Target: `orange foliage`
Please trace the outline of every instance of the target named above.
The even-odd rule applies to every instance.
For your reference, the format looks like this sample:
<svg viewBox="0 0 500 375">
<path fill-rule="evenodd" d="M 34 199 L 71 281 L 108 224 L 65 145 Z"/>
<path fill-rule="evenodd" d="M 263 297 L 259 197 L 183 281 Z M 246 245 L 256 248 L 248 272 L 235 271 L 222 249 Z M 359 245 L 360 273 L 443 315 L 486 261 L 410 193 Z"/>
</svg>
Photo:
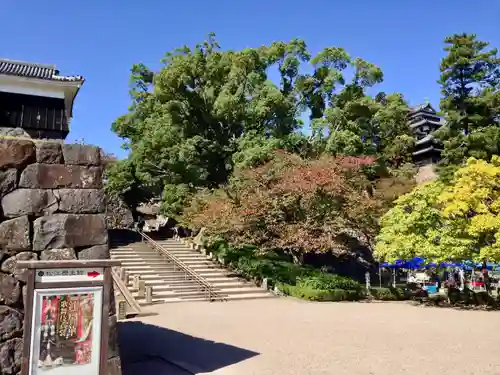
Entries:
<svg viewBox="0 0 500 375">
<path fill-rule="evenodd" d="M 277 248 L 289 250 L 293 252 L 318 252 L 333 251 L 337 253 L 349 251 L 350 242 L 345 239 L 354 239 L 363 245 L 369 246 L 378 229 L 378 220 L 394 197 L 386 192 L 382 194 L 366 178 L 362 170 L 366 166 L 373 164 L 375 160 L 369 157 L 325 157 L 315 160 L 302 160 L 298 156 L 279 151 L 273 161 L 259 167 L 236 171 L 234 180 L 224 190 L 198 196 L 194 205 L 185 211 L 185 219 L 197 228 L 206 227 L 209 233 L 222 235 L 232 243 L 241 243 L 254 244 L 264 248 Z M 392 186 L 388 179 L 378 181 L 377 185 Z M 395 186 L 403 185 L 408 189 L 409 184 L 404 182 Z"/>
</svg>

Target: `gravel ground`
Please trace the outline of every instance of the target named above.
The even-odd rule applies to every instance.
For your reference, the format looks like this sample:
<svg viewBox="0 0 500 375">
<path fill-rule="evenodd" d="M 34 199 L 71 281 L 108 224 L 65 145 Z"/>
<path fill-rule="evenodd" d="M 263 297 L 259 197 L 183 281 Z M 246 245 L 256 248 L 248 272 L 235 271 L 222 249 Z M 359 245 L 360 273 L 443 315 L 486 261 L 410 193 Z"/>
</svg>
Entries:
<svg viewBox="0 0 500 375">
<path fill-rule="evenodd" d="M 413 306 L 406 303 L 312 303 L 286 298 L 264 300 L 167 304 L 155 306 L 151 310 L 159 314 L 124 323 L 120 326 L 121 353 L 125 375 L 152 373 L 156 375 L 186 375 L 178 367 L 158 361 L 161 356 L 197 374 L 246 375 L 372 375 L 402 374 L 421 375 L 453 374 L 468 375 L 500 375 L 500 314 L 496 312 L 469 311 Z M 153 372 L 145 371 L 141 363 L 155 368 Z"/>
</svg>

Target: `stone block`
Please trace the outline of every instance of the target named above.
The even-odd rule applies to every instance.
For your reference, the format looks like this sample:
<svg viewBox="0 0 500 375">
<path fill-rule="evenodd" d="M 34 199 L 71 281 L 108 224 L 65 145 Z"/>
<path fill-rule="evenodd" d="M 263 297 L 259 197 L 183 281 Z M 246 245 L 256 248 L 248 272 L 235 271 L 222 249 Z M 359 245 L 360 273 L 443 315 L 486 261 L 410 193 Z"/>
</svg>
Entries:
<svg viewBox="0 0 500 375">
<path fill-rule="evenodd" d="M 17 374 L 21 371 L 21 367 L 23 358 L 23 340 L 19 338 L 14 338 L 0 344 L 0 367 L 2 375 L 13 375 Z"/>
<path fill-rule="evenodd" d="M 36 152 L 35 145 L 32 141 L 20 139 L 0 138 L 0 169 L 14 168 L 21 169 L 27 165 L 36 161 Z"/>
<path fill-rule="evenodd" d="M 105 220 L 105 215 L 101 214 L 56 214 L 42 217 L 35 220 L 34 225 L 34 229 L 33 250 L 38 251 L 49 249 L 56 249 L 82 247 L 107 244 L 108 242 L 107 230 Z"/>
<path fill-rule="evenodd" d="M 87 248 L 77 250 L 77 258 L 80 260 L 104 259 L 110 259 L 110 255 L 109 248 L 107 244 L 103 245 L 98 245 Z"/>
<path fill-rule="evenodd" d="M 36 163 L 32 164 L 25 168 L 21 175 L 19 183 L 19 188 L 29 188 L 33 189 L 37 188 L 46 189 L 71 188 L 88 189 L 100 189 L 102 186 L 102 167 L 92 167 L 73 165 L 45 164 Z"/>
<path fill-rule="evenodd" d="M 60 143 L 56 142 L 37 142 L 36 147 L 36 159 L 37 163 L 54 164 L 64 164 L 62 149 Z"/>
<path fill-rule="evenodd" d="M 43 189 L 16 189 L 16 190 L 4 196 L 1 202 L 4 216 L 10 218 L 16 217 L 24 215 L 37 216 L 54 213 L 58 210 L 58 203 L 55 195 L 51 190 Z"/>
<path fill-rule="evenodd" d="M 14 337 L 20 337 L 23 333 L 23 323 L 24 315 L 16 309 L 11 308 L 7 306 L 0 306 L 0 342 L 8 340 Z"/>
<path fill-rule="evenodd" d="M 22 300 L 22 291 L 20 282 L 11 275 L 3 273 L 0 273 L 0 304 L 11 306 L 15 306 L 20 304 Z"/>
<path fill-rule="evenodd" d="M 27 277 L 28 273 L 26 269 L 16 269 L 16 265 L 17 261 L 28 261 L 37 260 L 38 258 L 37 254 L 33 252 L 22 252 L 10 257 L 4 261 L 1 265 L 1 271 L 12 275 L 18 280 L 23 282 L 27 282 Z"/>
<path fill-rule="evenodd" d="M 0 171 L 0 198 L 4 196 L 15 189 L 17 186 L 17 171 L 15 168 L 13 168 L 3 171 Z"/>
<path fill-rule="evenodd" d="M 70 165 L 101 165 L 100 149 L 96 146 L 76 144 L 64 144 L 63 147 L 63 152 L 65 164 Z"/>
<path fill-rule="evenodd" d="M 0 224 L 0 249 L 6 251 L 13 252 L 13 251 L 17 252 L 31 250 L 30 231 L 30 223 L 27 215 L 13 219 L 7 220 L 1 223 Z"/>
<path fill-rule="evenodd" d="M 65 248 L 61 249 L 52 249 L 44 250 L 41 252 L 40 259 L 45 261 L 48 260 L 76 260 L 77 258 L 75 252 L 75 250 L 71 248 Z"/>
<path fill-rule="evenodd" d="M 105 375 L 122 375 L 121 362 L 121 361 L 119 357 L 115 357 L 115 358 L 108 359 L 106 368 L 106 372 Z"/>
<path fill-rule="evenodd" d="M 106 208 L 104 191 L 100 189 L 60 189 L 54 191 L 59 200 L 59 211 L 67 213 L 99 213 L 104 212 Z"/>
</svg>

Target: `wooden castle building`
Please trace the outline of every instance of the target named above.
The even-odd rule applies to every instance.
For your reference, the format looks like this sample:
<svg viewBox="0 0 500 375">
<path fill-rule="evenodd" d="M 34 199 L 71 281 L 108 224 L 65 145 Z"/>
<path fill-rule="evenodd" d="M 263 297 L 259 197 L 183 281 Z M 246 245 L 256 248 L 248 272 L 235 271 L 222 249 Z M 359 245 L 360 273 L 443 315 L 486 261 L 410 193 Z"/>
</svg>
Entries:
<svg viewBox="0 0 500 375">
<path fill-rule="evenodd" d="M 430 103 L 426 103 L 415 107 L 410 110 L 408 117 L 408 124 L 415 137 L 415 149 L 413 153 L 413 162 L 418 166 L 422 166 L 437 163 L 440 159 L 440 155 L 442 150 L 442 146 L 432 133 L 439 129 L 444 125 L 444 121 L 437 113 Z"/>
<path fill-rule="evenodd" d="M 55 66 L 4 59 L 0 59 L 0 135 L 11 135 L 45 139 L 57 139 L 64 140 L 69 132 L 69 123 L 72 116 L 73 103 L 78 92 L 84 82 L 84 78 L 80 76 L 61 76 Z"/>
</svg>

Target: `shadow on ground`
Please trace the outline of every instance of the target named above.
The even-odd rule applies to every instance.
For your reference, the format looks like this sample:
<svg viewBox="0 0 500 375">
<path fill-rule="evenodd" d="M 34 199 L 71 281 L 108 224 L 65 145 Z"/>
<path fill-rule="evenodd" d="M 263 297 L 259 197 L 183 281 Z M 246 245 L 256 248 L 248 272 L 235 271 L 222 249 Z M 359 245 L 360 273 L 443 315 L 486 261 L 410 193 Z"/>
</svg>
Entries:
<svg viewBox="0 0 500 375">
<path fill-rule="evenodd" d="M 183 375 L 209 373 L 221 368 L 240 362 L 258 355 L 258 353 L 223 343 L 219 343 L 188 335 L 172 330 L 139 322 L 124 322 L 119 324 L 119 341 L 123 375 L 141 375 L 145 374 L 166 375 Z"/>
</svg>

